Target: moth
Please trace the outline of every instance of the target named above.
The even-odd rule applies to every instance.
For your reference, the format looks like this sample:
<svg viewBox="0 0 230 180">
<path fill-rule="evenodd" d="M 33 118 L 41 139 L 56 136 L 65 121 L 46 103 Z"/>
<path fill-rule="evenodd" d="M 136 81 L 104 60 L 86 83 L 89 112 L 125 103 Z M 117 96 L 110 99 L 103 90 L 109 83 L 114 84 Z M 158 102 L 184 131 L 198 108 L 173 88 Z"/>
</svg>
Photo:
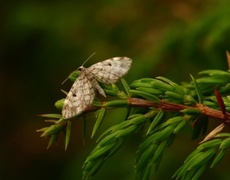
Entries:
<svg viewBox="0 0 230 180">
<path fill-rule="evenodd" d="M 64 119 L 68 119 L 76 116 L 80 114 L 86 110 L 92 103 L 96 95 L 96 91 L 103 96 L 106 97 L 106 95 L 104 91 L 99 84 L 98 81 L 107 84 L 112 84 L 117 82 L 121 78 L 126 75 L 130 68 L 132 63 L 132 59 L 125 57 L 114 57 L 94 64 L 87 68 L 83 67 L 83 65 L 77 69 L 81 72 L 79 76 L 75 81 L 72 86 L 65 99 L 62 110 L 62 115 Z"/>
</svg>

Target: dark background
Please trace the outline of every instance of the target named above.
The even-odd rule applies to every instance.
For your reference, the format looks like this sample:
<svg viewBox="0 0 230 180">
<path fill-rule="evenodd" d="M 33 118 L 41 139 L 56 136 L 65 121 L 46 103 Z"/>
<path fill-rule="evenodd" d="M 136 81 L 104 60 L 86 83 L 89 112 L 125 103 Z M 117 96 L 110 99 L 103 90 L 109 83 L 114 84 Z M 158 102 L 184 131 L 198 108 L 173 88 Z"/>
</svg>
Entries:
<svg viewBox="0 0 230 180">
<path fill-rule="evenodd" d="M 40 138 L 36 130 L 48 125 L 38 115 L 44 113 L 61 113 L 52 105 L 59 99 L 65 96 L 59 89 L 69 90 L 71 83 L 60 84 L 69 74 L 79 66 L 95 51 L 96 55 L 87 62 L 85 66 L 116 56 L 127 56 L 133 59 L 133 65 L 126 79 L 128 83 L 140 78 L 147 77 L 164 76 L 179 83 L 183 81 L 190 81 L 190 73 L 196 77 L 199 71 L 207 69 L 227 69 L 226 56 L 225 51 L 230 49 L 230 10 L 228 0 L 164 0 L 143 1 L 133 0 L 65 1 L 0 1 L 0 141 L 1 145 L 0 152 L 0 179 L 4 180 L 19 179 L 82 179 L 82 165 L 87 156 L 93 148 L 98 135 L 111 125 L 121 122 L 122 118 L 116 112 L 110 112 L 113 118 L 107 118 L 95 138 L 90 139 L 92 127 L 95 121 L 93 115 L 88 117 L 86 142 L 83 146 L 81 134 L 82 125 L 81 121 L 75 123 L 71 140 L 68 150 L 64 150 L 63 136 L 56 145 L 47 150 L 48 139 Z M 94 179 L 134 179 L 134 172 L 133 165 L 136 150 L 141 139 L 141 133 L 130 139 L 118 153 L 108 160 Z M 158 172 L 151 177 L 155 179 L 170 179 L 173 174 L 180 166 L 187 155 L 196 148 L 198 141 L 190 141 L 191 133 L 188 128 L 184 134 L 178 136 L 172 146 L 166 150 L 162 163 Z M 217 168 L 207 170 L 202 178 L 225 179 L 230 179 L 228 155 Z"/>
</svg>

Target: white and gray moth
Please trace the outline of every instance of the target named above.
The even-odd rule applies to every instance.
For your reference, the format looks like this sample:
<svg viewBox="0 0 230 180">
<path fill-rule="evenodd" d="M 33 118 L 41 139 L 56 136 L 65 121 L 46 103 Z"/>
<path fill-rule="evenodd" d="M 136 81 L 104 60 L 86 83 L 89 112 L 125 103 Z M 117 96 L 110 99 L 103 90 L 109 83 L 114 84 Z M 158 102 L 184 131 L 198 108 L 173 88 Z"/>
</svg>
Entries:
<svg viewBox="0 0 230 180">
<path fill-rule="evenodd" d="M 79 76 L 75 81 L 65 99 L 62 110 L 62 115 L 64 119 L 68 119 L 80 114 L 88 108 L 92 103 L 95 97 L 96 89 L 102 96 L 106 97 L 104 90 L 100 86 L 98 82 L 99 81 L 106 84 L 112 84 L 116 82 L 125 75 L 126 75 L 130 68 L 132 63 L 131 59 L 127 57 L 114 57 L 94 64 L 88 68 L 81 66 L 77 69 L 81 72 Z"/>
</svg>

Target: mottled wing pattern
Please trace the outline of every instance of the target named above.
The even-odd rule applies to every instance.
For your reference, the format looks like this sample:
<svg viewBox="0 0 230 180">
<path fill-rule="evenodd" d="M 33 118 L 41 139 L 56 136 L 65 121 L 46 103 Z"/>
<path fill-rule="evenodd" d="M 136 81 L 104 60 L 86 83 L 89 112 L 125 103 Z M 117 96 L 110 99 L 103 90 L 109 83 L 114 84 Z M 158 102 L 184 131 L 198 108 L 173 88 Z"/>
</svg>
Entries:
<svg viewBox="0 0 230 180">
<path fill-rule="evenodd" d="M 95 96 L 95 92 L 90 81 L 87 78 L 83 72 L 82 73 L 76 80 L 72 86 L 64 102 L 62 112 L 63 118 L 66 119 L 76 116 L 83 112 L 93 101 Z"/>
<path fill-rule="evenodd" d="M 89 67 L 88 69 L 95 77 L 95 78 L 101 82 L 108 84 L 111 84 L 116 82 L 127 73 L 131 66 L 132 62 L 132 61 L 130 58 L 126 57 L 116 57 L 105 60 L 101 62 L 99 62 Z"/>
<path fill-rule="evenodd" d="M 66 119 L 79 115 L 89 107 L 93 101 L 95 96 L 95 89 L 102 95 L 106 97 L 104 90 L 100 86 L 97 81 L 97 80 L 107 84 L 111 84 L 116 82 L 128 72 L 131 66 L 132 60 L 127 57 L 115 57 L 101 62 L 96 63 L 88 68 L 84 68 L 83 66 L 79 67 L 79 70 L 81 70 L 81 74 L 76 80 L 70 90 L 64 102 L 62 112 L 63 118 Z"/>
</svg>

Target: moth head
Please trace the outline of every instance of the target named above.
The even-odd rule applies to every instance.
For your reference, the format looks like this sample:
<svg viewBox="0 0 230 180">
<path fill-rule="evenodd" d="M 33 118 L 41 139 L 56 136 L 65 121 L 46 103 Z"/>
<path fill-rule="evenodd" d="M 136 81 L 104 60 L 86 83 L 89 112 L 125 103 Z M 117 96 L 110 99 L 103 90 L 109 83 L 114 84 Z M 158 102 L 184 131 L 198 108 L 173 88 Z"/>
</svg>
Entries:
<svg viewBox="0 0 230 180">
<path fill-rule="evenodd" d="M 84 69 L 86 69 L 82 66 L 81 66 L 76 70 L 81 71 Z"/>
</svg>

